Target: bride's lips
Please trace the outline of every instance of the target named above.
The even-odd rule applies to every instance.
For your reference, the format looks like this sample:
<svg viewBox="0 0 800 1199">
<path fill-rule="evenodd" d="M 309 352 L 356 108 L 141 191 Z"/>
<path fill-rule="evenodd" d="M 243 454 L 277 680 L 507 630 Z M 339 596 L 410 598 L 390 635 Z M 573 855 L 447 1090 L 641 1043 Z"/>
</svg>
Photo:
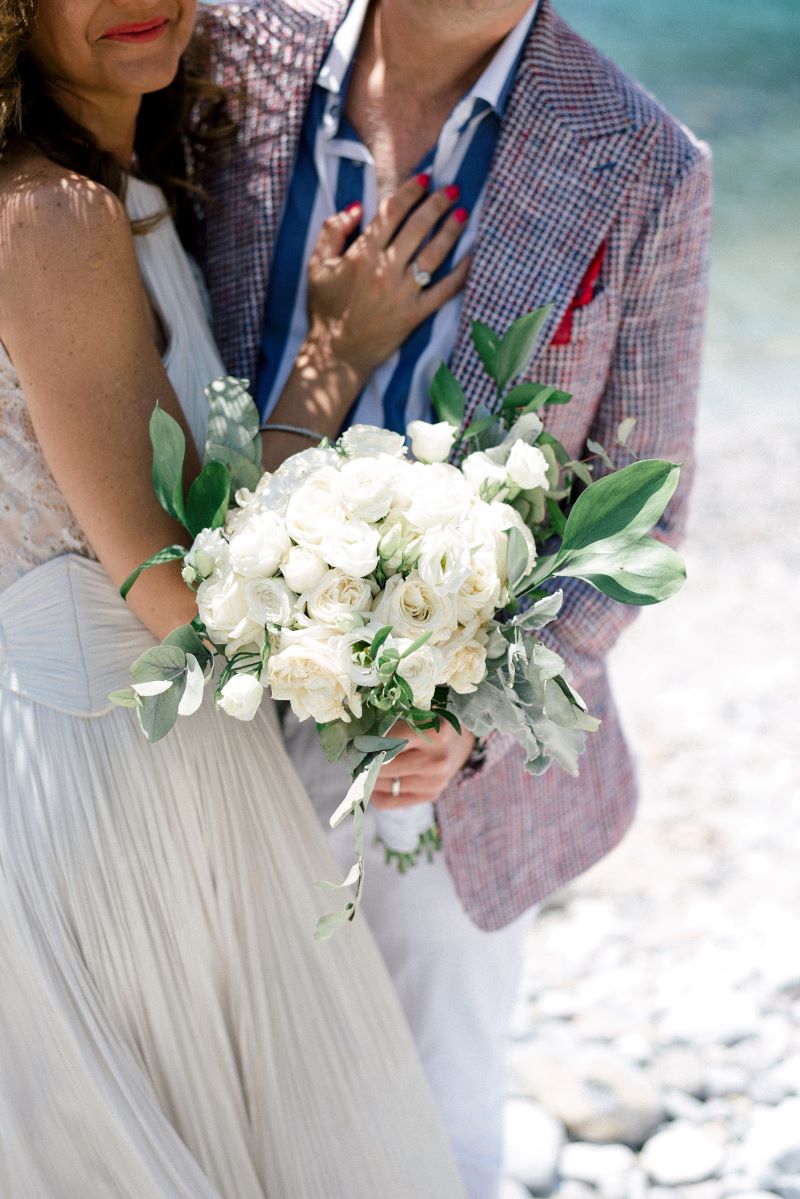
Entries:
<svg viewBox="0 0 800 1199">
<path fill-rule="evenodd" d="M 143 22 L 122 24 L 106 31 L 100 40 L 109 40 L 126 43 L 133 43 L 137 44 L 154 41 L 164 33 L 168 26 L 169 22 L 168 18 L 160 17 Z"/>
</svg>

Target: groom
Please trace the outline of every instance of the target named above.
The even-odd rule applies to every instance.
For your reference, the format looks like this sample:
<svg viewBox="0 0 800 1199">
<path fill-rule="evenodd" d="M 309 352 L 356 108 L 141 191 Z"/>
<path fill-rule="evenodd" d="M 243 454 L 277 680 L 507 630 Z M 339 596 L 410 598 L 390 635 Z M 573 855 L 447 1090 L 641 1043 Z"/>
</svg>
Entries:
<svg viewBox="0 0 800 1199">
<path fill-rule="evenodd" d="M 685 519 L 706 276 L 709 217 L 708 152 L 637 86 L 565 25 L 544 0 L 300 0 L 259 0 L 208 11 L 214 78 L 235 90 L 238 147 L 224 169 L 202 180 L 213 197 L 204 232 L 204 254 L 218 339 L 229 371 L 253 380 L 265 420 L 304 330 L 302 279 L 309 252 L 323 218 L 357 200 L 371 218 L 378 199 L 415 171 L 431 174 L 434 186 L 454 185 L 468 218 L 456 255 L 474 255 L 466 291 L 432 318 L 368 384 L 355 417 L 403 427 L 407 411 L 419 415 L 434 369 L 447 358 L 473 405 L 494 401 L 468 334 L 474 318 L 502 331 L 521 313 L 553 303 L 528 376 L 574 394 L 571 405 L 546 409 L 546 427 L 578 458 L 590 437 L 610 446 L 622 418 L 637 418 L 631 447 L 639 457 L 663 457 L 685 463 L 682 484 L 659 533 L 674 541 Z M 616 846 L 631 821 L 635 802 L 634 774 L 608 686 L 604 659 L 633 612 L 570 580 L 552 641 L 603 730 L 591 739 L 576 780 L 556 768 L 538 779 L 523 773 L 519 747 L 499 734 L 478 748 L 446 729 L 429 743 L 419 741 L 385 773 L 374 802 L 385 806 L 436 801 L 444 855 L 399 877 L 373 848 L 363 906 L 400 994 L 472 1199 L 494 1199 L 501 1169 L 502 1048 L 531 908 Z M 287 725 L 288 746 L 323 820 L 338 803 L 347 781 L 323 761 L 312 726 Z M 333 838 L 333 848 L 346 862 L 348 847 Z"/>
</svg>

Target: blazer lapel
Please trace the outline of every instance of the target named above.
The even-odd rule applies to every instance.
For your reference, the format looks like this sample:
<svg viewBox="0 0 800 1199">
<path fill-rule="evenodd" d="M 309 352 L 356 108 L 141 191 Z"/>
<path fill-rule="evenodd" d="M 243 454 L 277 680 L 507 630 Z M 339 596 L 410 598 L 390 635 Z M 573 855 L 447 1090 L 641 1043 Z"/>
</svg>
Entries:
<svg viewBox="0 0 800 1199">
<path fill-rule="evenodd" d="M 554 304 L 541 336 L 536 356 L 548 345 L 599 246 L 607 234 L 621 202 L 658 132 L 654 122 L 637 122 L 635 114 L 608 100 L 608 83 L 581 76 L 586 60 L 584 45 L 553 12 L 548 0 L 543 0 L 509 100 L 488 185 L 474 261 L 466 289 L 458 337 L 450 364 L 468 392 L 468 416 L 480 402 L 490 408 L 497 398 L 471 343 L 470 328 L 475 318 L 502 332 L 513 320 L 541 304 Z"/>
</svg>

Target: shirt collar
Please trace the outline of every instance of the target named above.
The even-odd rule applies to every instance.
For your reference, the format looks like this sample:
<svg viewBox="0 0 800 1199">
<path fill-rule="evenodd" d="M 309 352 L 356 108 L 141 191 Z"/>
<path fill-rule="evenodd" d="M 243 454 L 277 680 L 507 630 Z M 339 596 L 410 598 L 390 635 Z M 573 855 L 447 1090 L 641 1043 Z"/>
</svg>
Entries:
<svg viewBox="0 0 800 1199">
<path fill-rule="evenodd" d="M 483 73 L 460 103 L 482 101 L 502 118 L 512 86 L 518 61 L 535 18 L 539 0 L 534 0 L 529 9 L 502 42 Z M 342 96 L 346 90 L 351 69 L 371 0 L 353 0 L 346 16 L 335 35 L 329 52 L 317 78 L 320 87 L 333 94 Z"/>
</svg>

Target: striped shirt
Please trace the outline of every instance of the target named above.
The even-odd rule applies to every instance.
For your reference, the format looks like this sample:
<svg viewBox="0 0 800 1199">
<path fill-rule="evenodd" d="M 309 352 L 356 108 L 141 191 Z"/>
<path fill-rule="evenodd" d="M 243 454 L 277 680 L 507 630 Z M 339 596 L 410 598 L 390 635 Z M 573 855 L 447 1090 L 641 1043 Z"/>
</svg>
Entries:
<svg viewBox="0 0 800 1199">
<path fill-rule="evenodd" d="M 265 421 L 277 402 L 308 329 L 306 267 L 325 219 L 356 201 L 363 205 L 365 225 L 373 218 L 379 205 L 374 160 L 345 114 L 347 87 L 370 0 L 355 0 L 333 41 L 312 92 L 286 201 L 272 265 L 261 337 L 255 396 Z M 536 14 L 536 1 L 501 44 L 481 77 L 450 113 L 435 147 L 419 162 L 416 171 L 430 173 L 434 189 L 454 182 L 460 189 L 459 202 L 470 215 L 456 248 L 433 279 L 446 275 L 473 247 L 477 234 L 486 185 L 502 119 L 524 45 Z M 402 432 L 412 419 L 430 419 L 429 386 L 441 362 L 448 360 L 455 345 L 462 301 L 460 294 L 415 330 L 398 351 L 374 372 L 351 410 L 349 421 L 381 425 Z"/>
</svg>

